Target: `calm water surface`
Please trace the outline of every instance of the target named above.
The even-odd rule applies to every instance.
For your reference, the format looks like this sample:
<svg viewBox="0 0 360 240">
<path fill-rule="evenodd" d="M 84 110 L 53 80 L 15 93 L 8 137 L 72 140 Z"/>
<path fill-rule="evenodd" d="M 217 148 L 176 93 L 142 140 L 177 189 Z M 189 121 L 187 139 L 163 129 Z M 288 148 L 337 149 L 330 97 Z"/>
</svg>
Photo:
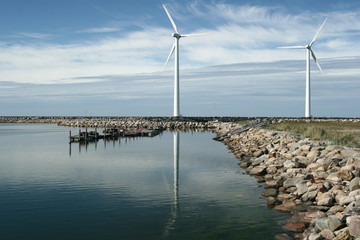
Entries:
<svg viewBox="0 0 360 240">
<path fill-rule="evenodd" d="M 85 239 L 89 240 L 136 239 L 207 239 L 272 239 L 276 233 L 283 232 L 279 223 L 287 217 L 265 207 L 266 200 L 259 195 L 262 190 L 254 178 L 244 175 L 242 170 L 236 165 L 237 161 L 223 144 L 212 140 L 213 133 L 179 133 L 165 132 L 153 138 L 135 138 L 112 141 L 99 140 L 96 144 L 83 145 L 76 143 L 68 144 L 69 129 L 74 133 L 79 130 L 53 125 L 25 124 L 0 124 L 0 239 L 37 239 Z"/>
</svg>

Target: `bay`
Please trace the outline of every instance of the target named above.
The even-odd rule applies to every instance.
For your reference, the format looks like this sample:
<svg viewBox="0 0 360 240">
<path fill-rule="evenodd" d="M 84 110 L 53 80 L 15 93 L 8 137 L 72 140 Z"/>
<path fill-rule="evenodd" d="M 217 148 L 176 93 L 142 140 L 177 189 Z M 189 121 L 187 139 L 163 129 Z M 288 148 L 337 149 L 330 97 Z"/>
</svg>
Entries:
<svg viewBox="0 0 360 240">
<path fill-rule="evenodd" d="M 275 234 L 282 232 L 281 223 L 287 217 L 266 207 L 266 200 L 260 194 L 262 189 L 254 178 L 247 175 L 236 165 L 237 161 L 223 144 L 212 140 L 214 133 L 204 132 L 164 132 L 156 137 L 124 138 L 114 141 L 101 140 L 90 144 L 68 143 L 68 135 L 70 130 L 74 133 L 79 130 L 48 124 L 0 124 L 0 227 L 1 239 L 134 239 L 273 239 Z"/>
</svg>

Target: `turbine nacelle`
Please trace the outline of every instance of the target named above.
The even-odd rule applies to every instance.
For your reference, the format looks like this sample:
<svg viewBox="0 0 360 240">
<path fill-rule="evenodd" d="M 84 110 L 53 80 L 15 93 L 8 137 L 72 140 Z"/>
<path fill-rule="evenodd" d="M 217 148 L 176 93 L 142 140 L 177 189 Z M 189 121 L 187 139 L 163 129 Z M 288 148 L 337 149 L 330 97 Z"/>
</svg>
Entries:
<svg viewBox="0 0 360 240">
<path fill-rule="evenodd" d="M 171 35 L 175 38 L 180 39 L 182 36 L 178 33 L 174 33 Z"/>
</svg>

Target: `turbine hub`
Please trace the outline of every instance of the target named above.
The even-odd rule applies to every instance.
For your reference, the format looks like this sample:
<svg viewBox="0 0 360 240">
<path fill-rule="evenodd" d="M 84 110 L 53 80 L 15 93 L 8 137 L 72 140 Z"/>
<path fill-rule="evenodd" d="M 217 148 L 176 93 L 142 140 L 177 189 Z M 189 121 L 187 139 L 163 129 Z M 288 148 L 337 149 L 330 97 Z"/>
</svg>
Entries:
<svg viewBox="0 0 360 240">
<path fill-rule="evenodd" d="M 172 36 L 178 39 L 182 38 L 181 37 L 181 35 L 177 33 L 173 33 Z"/>
</svg>

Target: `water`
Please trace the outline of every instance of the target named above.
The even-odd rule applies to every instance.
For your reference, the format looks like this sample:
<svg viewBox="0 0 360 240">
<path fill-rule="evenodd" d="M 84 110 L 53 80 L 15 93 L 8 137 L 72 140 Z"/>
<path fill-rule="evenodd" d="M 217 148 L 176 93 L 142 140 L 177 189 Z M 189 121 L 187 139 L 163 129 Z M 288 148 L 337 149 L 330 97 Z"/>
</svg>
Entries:
<svg viewBox="0 0 360 240">
<path fill-rule="evenodd" d="M 56 239 L 109 239 L 143 240 L 150 239 L 245 239 L 272 239 L 276 233 L 283 232 L 279 223 L 287 217 L 267 208 L 265 199 L 260 196 L 262 189 L 254 178 L 247 175 L 236 165 L 237 161 L 223 144 L 212 140 L 213 133 L 177 133 L 165 132 L 153 138 L 122 139 L 117 141 L 103 141 L 83 145 L 78 143 L 68 144 L 68 132 L 78 130 L 54 125 L 24 124 L 0 124 L 0 239 L 10 240 L 15 239 Z"/>
</svg>

